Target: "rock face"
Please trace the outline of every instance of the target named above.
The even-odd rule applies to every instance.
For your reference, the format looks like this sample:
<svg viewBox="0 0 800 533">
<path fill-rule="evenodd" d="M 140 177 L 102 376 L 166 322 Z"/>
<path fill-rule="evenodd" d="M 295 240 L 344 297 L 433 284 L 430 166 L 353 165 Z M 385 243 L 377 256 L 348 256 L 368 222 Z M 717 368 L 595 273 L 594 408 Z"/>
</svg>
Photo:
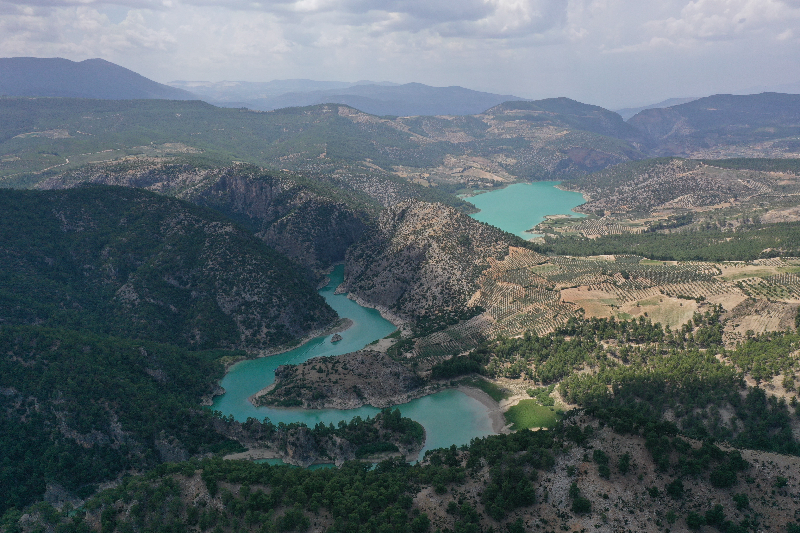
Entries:
<svg viewBox="0 0 800 533">
<path fill-rule="evenodd" d="M 106 184 L 147 189 L 162 194 L 173 196 L 220 211 L 251 230 L 266 243 L 316 274 L 333 264 L 344 260 L 346 249 L 358 240 L 366 230 L 369 218 L 364 212 L 353 208 L 340 199 L 325 196 L 288 176 L 279 176 L 256 168 L 243 165 L 219 169 L 205 169 L 186 164 L 134 164 L 83 169 L 48 179 L 38 185 L 38 189 L 63 189 L 82 183 Z"/>
<path fill-rule="evenodd" d="M 254 402 L 260 405 L 297 406 L 320 409 L 325 408 L 350 409 L 368 405 L 383 407 L 395 405 L 421 395 L 422 380 L 417 374 L 384 353 L 368 350 L 363 350 L 337 357 L 315 358 L 299 365 L 282 365 L 275 370 L 275 386 L 257 396 Z"/>
<path fill-rule="evenodd" d="M 445 205 L 409 200 L 387 209 L 381 215 L 377 228 L 367 233 L 361 241 L 348 250 L 345 268 L 345 279 L 342 289 L 348 291 L 357 299 L 369 305 L 387 308 L 402 318 L 412 320 L 422 316 L 462 309 L 476 289 L 476 281 L 480 274 L 488 265 L 487 258 L 504 258 L 514 237 L 488 225 L 479 222 Z"/>
</svg>

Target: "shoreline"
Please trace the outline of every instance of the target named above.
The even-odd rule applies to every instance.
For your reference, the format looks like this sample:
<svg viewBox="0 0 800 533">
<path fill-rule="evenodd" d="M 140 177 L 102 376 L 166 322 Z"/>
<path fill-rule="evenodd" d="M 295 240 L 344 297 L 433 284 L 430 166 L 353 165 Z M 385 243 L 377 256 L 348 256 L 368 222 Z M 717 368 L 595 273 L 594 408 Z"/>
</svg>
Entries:
<svg viewBox="0 0 800 533">
<path fill-rule="evenodd" d="M 377 304 L 374 304 L 367 302 L 357 295 L 347 292 L 346 297 L 363 307 L 373 309 L 380 313 L 381 317 L 393 324 L 393 325 L 399 329 L 408 324 L 408 321 L 393 312 L 385 306 Z M 344 294 L 345 290 L 341 292 L 337 294 Z"/>
<path fill-rule="evenodd" d="M 282 354 L 300 347 L 318 337 L 326 336 L 345 331 L 353 326 L 354 322 L 349 318 L 338 318 L 337 321 L 326 327 L 311 331 L 307 335 L 300 339 L 298 343 L 291 346 L 284 346 L 269 350 L 260 351 L 256 358 L 267 357 Z"/>
<path fill-rule="evenodd" d="M 345 331 L 355 324 L 350 318 L 339 318 L 337 321 L 325 328 L 318 329 L 311 332 L 301 339 L 298 344 L 289 347 L 285 346 L 269 350 L 260 351 L 253 357 L 238 357 L 229 359 L 224 362 L 224 368 L 223 377 L 229 372 L 231 368 L 240 362 L 279 355 L 300 347 L 318 337 L 330 335 Z M 211 393 L 205 396 L 201 400 L 201 406 L 212 406 L 214 398 L 225 394 L 225 390 L 221 385 L 221 379 L 217 384 L 217 388 Z"/>
<path fill-rule="evenodd" d="M 359 408 L 365 406 L 371 406 L 379 409 L 383 407 L 395 407 L 400 408 L 408 402 L 446 390 L 456 390 L 477 401 L 489 410 L 487 414 L 494 434 L 511 434 L 510 425 L 506 420 L 504 414 L 505 410 L 501 404 L 493 399 L 486 393 L 480 389 L 464 385 L 459 385 L 455 387 L 441 386 L 442 384 L 432 383 L 404 394 L 386 398 L 387 402 L 379 402 L 380 406 L 373 405 L 372 403 L 364 402 L 357 405 L 338 405 L 334 404 L 317 407 L 301 408 L 310 410 L 319 409 L 333 409 L 346 410 Z M 254 399 L 274 388 L 274 383 L 251 395 L 248 399 L 252 404 Z M 288 407 L 284 409 L 293 409 L 297 407 Z"/>
<path fill-rule="evenodd" d="M 507 424 L 504 415 L 504 411 L 500 404 L 493 399 L 485 392 L 477 388 L 471 387 L 464 385 L 458 385 L 455 389 L 476 400 L 489 409 L 488 415 L 492 425 L 492 429 L 495 434 L 510 434 L 510 424 Z"/>
<path fill-rule="evenodd" d="M 283 460 L 283 457 L 278 453 L 271 449 L 265 448 L 253 448 L 246 451 L 227 455 L 222 458 L 225 460 L 249 460 L 272 459 L 279 459 Z"/>
<path fill-rule="evenodd" d="M 564 180 L 560 180 L 557 185 L 554 185 L 554 187 L 565 192 L 577 192 L 581 194 L 584 199 L 584 203 L 588 203 L 591 199 L 589 195 L 585 191 L 573 190 L 566 189 L 560 186 L 563 181 Z M 579 204 L 582 205 L 584 204 Z M 575 206 L 578 207 L 580 206 Z M 574 207 L 573 210 L 575 209 Z"/>
</svg>

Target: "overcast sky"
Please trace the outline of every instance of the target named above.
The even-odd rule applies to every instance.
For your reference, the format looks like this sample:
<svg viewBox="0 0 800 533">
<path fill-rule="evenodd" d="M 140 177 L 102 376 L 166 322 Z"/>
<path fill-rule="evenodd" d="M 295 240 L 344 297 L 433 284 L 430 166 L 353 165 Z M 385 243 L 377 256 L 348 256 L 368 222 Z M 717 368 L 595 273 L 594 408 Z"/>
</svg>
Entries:
<svg viewBox="0 0 800 533">
<path fill-rule="evenodd" d="M 369 80 L 404 83 L 414 81 L 437 86 L 458 85 L 474 89 L 531 98 L 565 96 L 611 108 L 642 105 L 672 97 L 699 96 L 724 92 L 757 92 L 764 88 L 800 91 L 800 0 L 460 0 L 117 0 L 0 0 L 0 56 L 62 57 L 74 60 L 101 57 L 161 82 L 176 80 L 231 80 L 264 81 L 293 78 L 346 81 Z"/>
</svg>

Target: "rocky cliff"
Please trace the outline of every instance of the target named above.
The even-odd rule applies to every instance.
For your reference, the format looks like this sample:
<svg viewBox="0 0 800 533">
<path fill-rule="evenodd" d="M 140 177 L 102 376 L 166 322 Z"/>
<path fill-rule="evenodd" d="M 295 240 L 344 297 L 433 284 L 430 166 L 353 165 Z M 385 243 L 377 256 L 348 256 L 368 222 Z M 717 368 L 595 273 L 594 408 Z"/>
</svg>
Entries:
<svg viewBox="0 0 800 533">
<path fill-rule="evenodd" d="M 117 185 L 147 189 L 158 193 L 177 197 L 221 212 L 247 227 L 266 243 L 316 274 L 333 264 L 344 260 L 346 249 L 359 239 L 366 229 L 370 219 L 369 212 L 378 210 L 378 203 L 362 197 L 356 199 L 344 192 L 326 194 L 304 183 L 296 176 L 269 172 L 245 165 L 222 168 L 202 168 L 189 164 L 176 164 L 129 162 L 118 164 L 88 167 L 51 178 L 39 184 L 38 189 L 63 189 L 82 183 Z"/>
<path fill-rule="evenodd" d="M 369 231 L 360 242 L 348 250 L 345 267 L 345 281 L 341 288 L 366 305 L 386 308 L 406 320 L 462 309 L 477 287 L 475 282 L 482 271 L 488 266 L 488 258 L 501 258 L 507 254 L 509 245 L 516 238 L 493 227 L 477 221 L 445 205 L 409 200 L 387 209 L 381 214 L 377 227 Z"/>
</svg>

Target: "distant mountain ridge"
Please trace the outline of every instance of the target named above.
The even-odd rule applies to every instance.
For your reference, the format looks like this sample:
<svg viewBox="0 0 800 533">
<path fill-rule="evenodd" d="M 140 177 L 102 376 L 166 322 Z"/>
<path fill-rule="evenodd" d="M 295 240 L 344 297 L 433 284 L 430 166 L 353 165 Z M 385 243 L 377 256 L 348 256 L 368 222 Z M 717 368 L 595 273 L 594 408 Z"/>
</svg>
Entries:
<svg viewBox="0 0 800 533">
<path fill-rule="evenodd" d="M 194 100 L 198 97 L 187 91 L 155 82 L 128 69 L 102 59 L 97 58 L 76 62 L 61 58 L 12 57 L 14 58 L 0 58 L 0 94 L 7 96 L 38 97 L 64 97 L 120 100 L 129 99 L 153 99 Z"/>
<path fill-rule="evenodd" d="M 754 95 L 738 95 L 722 94 L 705 97 L 686 103 L 662 109 L 646 109 L 629 119 L 628 123 L 649 137 L 657 147 L 654 154 L 719 158 L 722 154 L 709 150 L 717 147 L 750 146 L 754 143 L 761 143 L 761 157 L 775 157 L 771 152 L 790 153 L 800 150 L 797 139 L 800 134 L 800 95 L 777 93 L 763 93 Z M 732 153 L 726 157 L 753 156 L 746 153 L 739 155 Z"/>
<path fill-rule="evenodd" d="M 638 113 L 647 109 L 665 108 L 690 102 L 698 99 L 700 97 L 686 97 L 682 98 L 672 98 L 653 104 L 645 106 L 624 108 L 615 110 L 615 112 L 621 116 L 626 121 L 634 116 Z"/>
<path fill-rule="evenodd" d="M 305 79 L 285 79 L 266 82 L 234 81 L 222 81 L 218 82 L 177 80 L 168 83 L 169 86 L 185 90 L 201 96 L 205 100 L 222 104 L 271 98 L 290 93 L 304 93 L 318 91 L 346 89 L 358 85 L 400 85 L 389 82 L 379 82 L 364 80 L 354 82 L 324 81 Z"/>
<path fill-rule="evenodd" d="M 625 122 L 619 114 L 601 107 L 583 103 L 564 97 L 530 101 L 509 101 L 487 110 L 486 114 L 510 116 L 516 114 L 528 121 L 537 122 L 551 122 L 557 125 L 639 143 L 643 143 L 644 139 L 640 131 Z"/>
<path fill-rule="evenodd" d="M 360 81 L 355 83 L 305 80 L 274 80 L 262 83 L 244 82 L 220 82 L 216 83 L 180 81 L 171 82 L 171 86 L 194 91 L 210 103 L 226 107 L 247 107 L 255 110 L 268 111 L 282 108 L 299 107 L 329 103 L 343 104 L 377 116 L 471 115 L 481 113 L 506 101 L 519 101 L 525 99 L 511 95 L 502 95 L 472 90 L 457 86 L 445 87 L 435 87 L 418 83 L 396 84 L 385 82 Z"/>
<path fill-rule="evenodd" d="M 0 324 L 52 326 L 156 342 L 164 342 L 190 349 L 236 349 L 261 350 L 296 341 L 315 330 L 327 327 L 336 319 L 336 312 L 325 304 L 298 266 L 225 217 L 213 211 L 142 190 L 118 187 L 90 186 L 61 191 L 22 191 L 0 190 L 0 295 Z"/>
</svg>

